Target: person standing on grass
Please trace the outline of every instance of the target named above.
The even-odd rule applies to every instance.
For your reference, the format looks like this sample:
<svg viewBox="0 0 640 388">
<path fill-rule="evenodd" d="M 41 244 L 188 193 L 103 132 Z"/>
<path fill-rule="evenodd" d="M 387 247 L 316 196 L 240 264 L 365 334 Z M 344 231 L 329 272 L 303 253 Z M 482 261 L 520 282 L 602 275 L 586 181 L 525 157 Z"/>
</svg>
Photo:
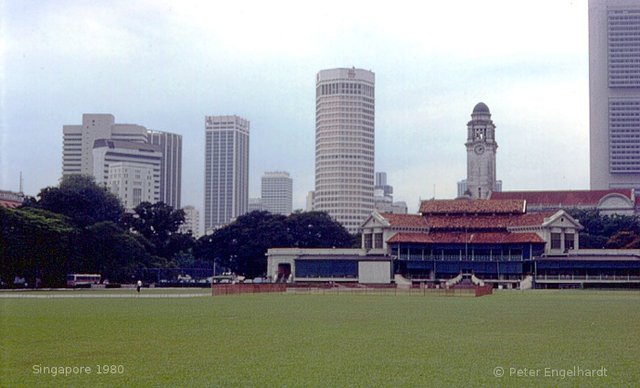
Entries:
<svg viewBox="0 0 640 388">
<path fill-rule="evenodd" d="M 139 280 L 137 282 L 137 291 L 139 294 L 142 286 L 142 282 L 143 281 Z"/>
</svg>

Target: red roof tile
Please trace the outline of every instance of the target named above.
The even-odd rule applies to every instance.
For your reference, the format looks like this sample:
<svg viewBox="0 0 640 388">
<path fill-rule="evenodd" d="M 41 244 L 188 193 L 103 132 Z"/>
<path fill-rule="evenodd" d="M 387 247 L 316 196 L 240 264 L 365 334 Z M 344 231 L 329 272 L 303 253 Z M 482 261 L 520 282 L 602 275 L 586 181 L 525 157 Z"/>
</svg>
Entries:
<svg viewBox="0 0 640 388">
<path fill-rule="evenodd" d="M 4 200 L 0 199 L 0 206 L 7 208 L 16 208 L 18 207 L 23 203 L 19 202 L 7 200 Z"/>
<path fill-rule="evenodd" d="M 597 206 L 601 199 L 610 194 L 620 194 L 632 200 L 632 189 L 611 189 L 609 190 L 577 190 L 555 191 L 517 191 L 495 192 L 491 192 L 491 200 L 526 200 L 528 205 L 535 206 L 545 205 L 557 207 L 588 206 Z"/>
<path fill-rule="evenodd" d="M 541 237 L 534 233 L 493 233 L 489 232 L 473 233 L 456 232 L 442 233 L 408 233 L 402 232 L 394 235 L 386 242 L 391 243 L 419 243 L 430 244 L 437 243 L 460 244 L 502 244 L 525 243 L 535 243 L 544 244 L 545 242 Z"/>
<path fill-rule="evenodd" d="M 391 225 L 393 227 L 418 228 L 424 228 L 428 227 L 428 226 L 424 217 L 420 215 L 416 214 L 402 214 L 382 213 L 381 216 L 387 220 Z"/>
<path fill-rule="evenodd" d="M 525 200 L 479 200 L 457 199 L 455 200 L 426 200 L 421 202 L 420 213 L 424 215 L 431 214 L 521 214 L 525 212 Z"/>
</svg>

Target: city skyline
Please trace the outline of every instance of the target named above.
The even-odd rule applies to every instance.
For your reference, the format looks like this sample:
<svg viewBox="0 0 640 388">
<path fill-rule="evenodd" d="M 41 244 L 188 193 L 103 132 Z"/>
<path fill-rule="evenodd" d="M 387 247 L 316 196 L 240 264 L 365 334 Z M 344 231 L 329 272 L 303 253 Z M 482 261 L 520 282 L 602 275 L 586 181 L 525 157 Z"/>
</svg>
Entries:
<svg viewBox="0 0 640 388">
<path fill-rule="evenodd" d="M 174 131 L 183 136 L 183 204 L 203 204 L 202 116 L 213 114 L 236 114 L 251 120 L 250 197 L 258 197 L 261 173 L 272 170 L 288 170 L 294 181 L 294 209 L 303 208 L 307 191 L 314 189 L 314 75 L 321 69 L 356 66 L 376 72 L 376 171 L 385 171 L 394 183 L 396 200 L 407 202 L 410 212 L 416 211 L 418 198 L 454 198 L 457 182 L 466 170 L 464 143 L 469 107 L 483 100 L 499 120 L 500 146 L 497 168 L 506 190 L 547 189 L 586 189 L 589 185 L 588 54 L 587 1 L 544 1 L 531 4 L 491 1 L 485 3 L 463 2 L 466 12 L 458 12 L 459 5 L 427 4 L 423 12 L 411 13 L 410 2 L 390 9 L 373 5 L 340 4 L 345 13 L 326 22 L 330 7 L 311 16 L 294 3 L 276 2 L 273 12 L 264 3 L 225 4 L 216 14 L 243 14 L 248 27 L 236 34 L 225 34 L 234 18 L 210 23 L 207 10 L 192 3 L 117 2 L 110 6 L 66 1 L 54 4 L 6 3 L 2 10 L 3 116 L 0 140 L 0 188 L 17 191 L 20 171 L 24 172 L 26 194 L 35 195 L 43 187 L 57 184 L 61 172 L 59 128 L 86 112 L 112 113 L 122 122 L 142 123 L 151 128 Z M 139 23 L 153 14 L 153 22 Z M 539 29 L 539 20 L 545 20 L 545 29 Z M 541 155 L 533 165 L 531 155 Z"/>
</svg>

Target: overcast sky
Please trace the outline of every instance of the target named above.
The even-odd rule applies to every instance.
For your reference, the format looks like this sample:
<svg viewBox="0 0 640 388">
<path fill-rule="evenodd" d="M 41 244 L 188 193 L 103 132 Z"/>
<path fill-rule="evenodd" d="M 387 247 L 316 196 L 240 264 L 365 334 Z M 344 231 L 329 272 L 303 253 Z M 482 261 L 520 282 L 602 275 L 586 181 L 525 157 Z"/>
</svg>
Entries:
<svg viewBox="0 0 640 388">
<path fill-rule="evenodd" d="M 329 1 L 315 2 L 293 1 L 78 1 L 0 0 L 0 189 L 18 191 L 20 170 L 23 174 L 25 193 L 35 195 L 44 186 L 57 185 L 62 169 L 62 125 L 81 123 L 82 113 L 113 113 L 117 123 L 136 123 L 152 129 L 183 134 L 183 205 L 192 204 L 202 211 L 204 160 L 204 115 L 236 114 L 250 120 L 250 197 L 260 197 L 260 178 L 265 171 L 282 170 L 290 172 L 294 181 L 294 208 L 304 208 L 306 193 L 314 188 L 315 112 L 315 74 L 322 69 L 353 66 L 374 71 L 376 76 L 376 171 L 386 171 L 396 199 L 406 201 L 410 211 L 417 211 L 418 199 L 456 197 L 456 182 L 466 177 L 466 126 L 475 103 L 482 101 L 488 105 L 497 128 L 497 174 L 505 190 L 562 189 L 588 189 L 588 50 L 587 1 L 549 0 L 527 1 Z"/>
</svg>

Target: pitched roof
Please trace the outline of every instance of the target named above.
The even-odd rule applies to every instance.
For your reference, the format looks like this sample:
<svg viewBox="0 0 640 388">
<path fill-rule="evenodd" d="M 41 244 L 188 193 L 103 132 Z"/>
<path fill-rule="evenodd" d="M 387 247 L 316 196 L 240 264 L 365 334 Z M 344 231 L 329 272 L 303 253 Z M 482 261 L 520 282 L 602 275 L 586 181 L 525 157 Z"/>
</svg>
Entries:
<svg viewBox="0 0 640 388">
<path fill-rule="evenodd" d="M 1 207 L 10 208 L 15 208 L 19 207 L 22 203 L 22 202 L 7 200 L 0 199 L 0 205 Z"/>
<path fill-rule="evenodd" d="M 557 207 L 562 207 L 597 206 L 601 199 L 610 194 L 620 194 L 632 201 L 633 195 L 633 189 L 612 189 L 608 190 L 576 190 L 554 191 L 516 191 L 492 192 L 490 200 L 525 200 L 530 205 L 545 205 Z"/>
<path fill-rule="evenodd" d="M 420 213 L 424 215 L 433 214 L 520 214 L 524 213 L 526 208 L 525 201 L 520 199 L 510 200 L 479 200 L 455 199 L 453 200 L 426 200 L 421 202 Z"/>
<path fill-rule="evenodd" d="M 428 244 L 432 243 L 469 244 L 502 244 L 525 243 L 543 244 L 546 242 L 540 236 L 534 233 L 519 233 L 497 232 L 484 232 L 476 233 L 454 232 L 443 233 L 441 232 L 431 233 L 399 232 L 390 238 L 386 243 L 423 243 Z"/>
<path fill-rule="evenodd" d="M 384 213 L 379 214 L 387 220 L 392 227 L 418 228 L 427 228 L 428 226 L 424 217 L 418 214 L 402 214 Z"/>
<path fill-rule="evenodd" d="M 388 221 L 392 228 L 443 230 L 497 230 L 520 226 L 531 226 L 542 225 L 546 218 L 550 217 L 556 212 L 550 211 L 545 212 L 520 214 L 462 214 L 444 215 L 440 214 L 421 216 L 423 215 L 395 214 L 382 213 L 381 216 Z"/>
</svg>

